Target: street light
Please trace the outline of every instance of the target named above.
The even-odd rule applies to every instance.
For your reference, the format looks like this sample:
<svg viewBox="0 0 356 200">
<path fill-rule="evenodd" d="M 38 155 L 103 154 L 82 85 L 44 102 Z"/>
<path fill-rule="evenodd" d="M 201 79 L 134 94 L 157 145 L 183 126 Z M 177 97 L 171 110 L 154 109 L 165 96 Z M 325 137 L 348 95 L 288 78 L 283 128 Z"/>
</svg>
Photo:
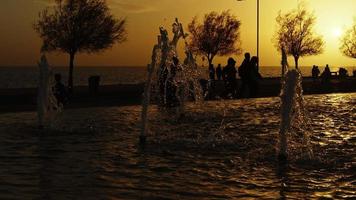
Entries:
<svg viewBox="0 0 356 200">
<path fill-rule="evenodd" d="M 259 14 L 260 7 L 259 9 L 260 5 L 260 0 L 257 0 L 257 50 L 256 48 L 258 60 L 257 62 L 257 66 L 259 66 L 259 58 L 260 60 L 259 53 L 259 22 L 260 24 L 259 20 L 259 16 L 260 12 Z M 236 0 L 239 1 L 246 1 L 244 0 Z"/>
</svg>

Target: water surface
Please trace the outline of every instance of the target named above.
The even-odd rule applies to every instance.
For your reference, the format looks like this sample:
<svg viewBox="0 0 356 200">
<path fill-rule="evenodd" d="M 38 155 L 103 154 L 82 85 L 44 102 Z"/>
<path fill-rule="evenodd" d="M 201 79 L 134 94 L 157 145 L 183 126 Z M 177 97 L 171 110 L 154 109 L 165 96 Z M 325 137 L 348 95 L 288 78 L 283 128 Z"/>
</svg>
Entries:
<svg viewBox="0 0 356 200">
<path fill-rule="evenodd" d="M 339 199 L 356 199 L 356 155 L 355 151 L 356 143 L 356 93 L 349 94 L 315 95 L 306 97 L 306 104 L 312 123 L 311 136 L 312 146 L 315 156 L 312 160 L 305 159 L 297 149 L 291 149 L 289 165 L 280 165 L 275 158 L 279 124 L 279 98 L 269 98 L 231 101 L 210 102 L 202 106 L 190 105 L 184 119 L 179 119 L 160 115 L 154 107 L 150 110 L 150 134 L 145 148 L 138 146 L 140 106 L 136 106 L 66 110 L 59 118 L 56 131 L 37 131 L 36 126 L 36 114 L 31 112 L 0 114 L 0 199 L 231 199 L 244 198 L 273 199 L 308 199 L 312 198 Z"/>
</svg>

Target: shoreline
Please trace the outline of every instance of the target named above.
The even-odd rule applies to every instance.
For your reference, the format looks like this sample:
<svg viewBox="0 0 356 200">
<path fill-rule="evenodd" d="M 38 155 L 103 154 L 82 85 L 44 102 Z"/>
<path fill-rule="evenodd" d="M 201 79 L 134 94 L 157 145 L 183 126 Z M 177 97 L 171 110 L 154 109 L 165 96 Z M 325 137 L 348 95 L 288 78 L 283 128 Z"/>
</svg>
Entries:
<svg viewBox="0 0 356 200">
<path fill-rule="evenodd" d="M 138 84 L 100 85 L 97 93 L 92 95 L 89 91 L 88 86 L 76 86 L 74 89 L 74 93 L 69 105 L 65 106 L 65 109 L 93 107 L 121 106 L 134 105 L 140 105 L 142 101 L 142 96 L 144 87 L 144 83 Z M 11 88 L 9 89 L 0 89 L 0 113 L 18 112 L 27 111 L 36 111 L 37 92 L 37 88 Z M 332 78 L 331 83 L 327 86 L 325 86 L 320 83 L 320 79 L 315 82 L 311 77 L 303 77 L 303 95 L 339 93 L 345 93 L 356 92 L 356 77 L 349 77 L 342 79 L 335 77 Z M 280 78 L 263 78 L 260 82 L 260 88 L 257 98 L 271 97 L 275 97 L 279 95 L 281 86 L 280 83 Z M 215 81 L 215 89 L 212 90 L 217 94 L 224 88 L 222 81 Z M 242 84 L 238 78 L 238 85 Z"/>
</svg>

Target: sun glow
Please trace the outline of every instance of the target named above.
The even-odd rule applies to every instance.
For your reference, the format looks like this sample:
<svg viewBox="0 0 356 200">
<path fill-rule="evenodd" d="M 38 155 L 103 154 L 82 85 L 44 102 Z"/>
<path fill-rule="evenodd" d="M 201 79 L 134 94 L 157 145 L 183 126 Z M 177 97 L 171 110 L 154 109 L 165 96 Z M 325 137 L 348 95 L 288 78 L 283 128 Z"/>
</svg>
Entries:
<svg viewBox="0 0 356 200">
<path fill-rule="evenodd" d="M 333 29 L 332 32 L 332 36 L 338 38 L 342 35 L 343 32 L 341 28 L 337 27 Z"/>
</svg>

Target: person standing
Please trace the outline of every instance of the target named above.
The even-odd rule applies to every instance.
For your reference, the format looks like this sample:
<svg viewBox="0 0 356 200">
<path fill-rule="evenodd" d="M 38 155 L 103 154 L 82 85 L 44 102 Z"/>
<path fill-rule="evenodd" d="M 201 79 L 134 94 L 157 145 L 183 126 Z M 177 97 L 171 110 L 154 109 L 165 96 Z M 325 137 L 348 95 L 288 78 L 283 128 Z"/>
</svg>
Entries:
<svg viewBox="0 0 356 200">
<path fill-rule="evenodd" d="M 319 66 L 313 65 L 312 72 L 312 77 L 314 81 L 316 81 L 320 73 L 320 71 L 318 67 Z"/>
<path fill-rule="evenodd" d="M 214 66 L 215 65 L 211 64 L 209 66 L 209 79 L 211 80 L 215 80 L 215 71 Z"/>
<path fill-rule="evenodd" d="M 330 83 L 331 76 L 331 72 L 329 67 L 327 64 L 326 66 L 322 74 L 321 73 L 322 82 L 323 84 L 327 84 Z"/>
<path fill-rule="evenodd" d="M 207 88 L 208 90 L 206 94 L 206 98 L 210 99 L 213 98 L 215 83 L 215 71 L 214 66 L 215 65 L 211 64 L 209 66 L 209 78 Z"/>
<path fill-rule="evenodd" d="M 241 80 L 240 95 L 243 96 L 244 96 L 244 94 L 248 92 L 249 86 L 250 62 L 250 53 L 246 52 L 248 53 L 245 53 L 245 58 L 242 63 L 241 65 L 238 69 L 239 77 L 240 75 Z"/>
<path fill-rule="evenodd" d="M 248 83 L 250 91 L 250 96 L 253 97 L 257 97 L 259 89 L 259 80 L 262 78 L 259 72 L 258 65 L 258 58 L 257 56 L 253 56 L 251 59 L 249 66 L 250 68 L 249 72 Z"/>
<path fill-rule="evenodd" d="M 228 63 L 226 67 L 224 68 L 223 73 L 225 75 L 226 81 L 226 96 L 231 97 L 236 97 L 237 91 L 236 93 L 237 84 L 236 75 L 237 71 L 235 67 L 236 61 L 232 58 L 231 57 L 228 59 Z"/>
<path fill-rule="evenodd" d="M 218 68 L 217 66 L 216 71 L 217 80 L 221 81 L 222 79 L 222 71 L 221 64 L 218 64 Z"/>
</svg>

